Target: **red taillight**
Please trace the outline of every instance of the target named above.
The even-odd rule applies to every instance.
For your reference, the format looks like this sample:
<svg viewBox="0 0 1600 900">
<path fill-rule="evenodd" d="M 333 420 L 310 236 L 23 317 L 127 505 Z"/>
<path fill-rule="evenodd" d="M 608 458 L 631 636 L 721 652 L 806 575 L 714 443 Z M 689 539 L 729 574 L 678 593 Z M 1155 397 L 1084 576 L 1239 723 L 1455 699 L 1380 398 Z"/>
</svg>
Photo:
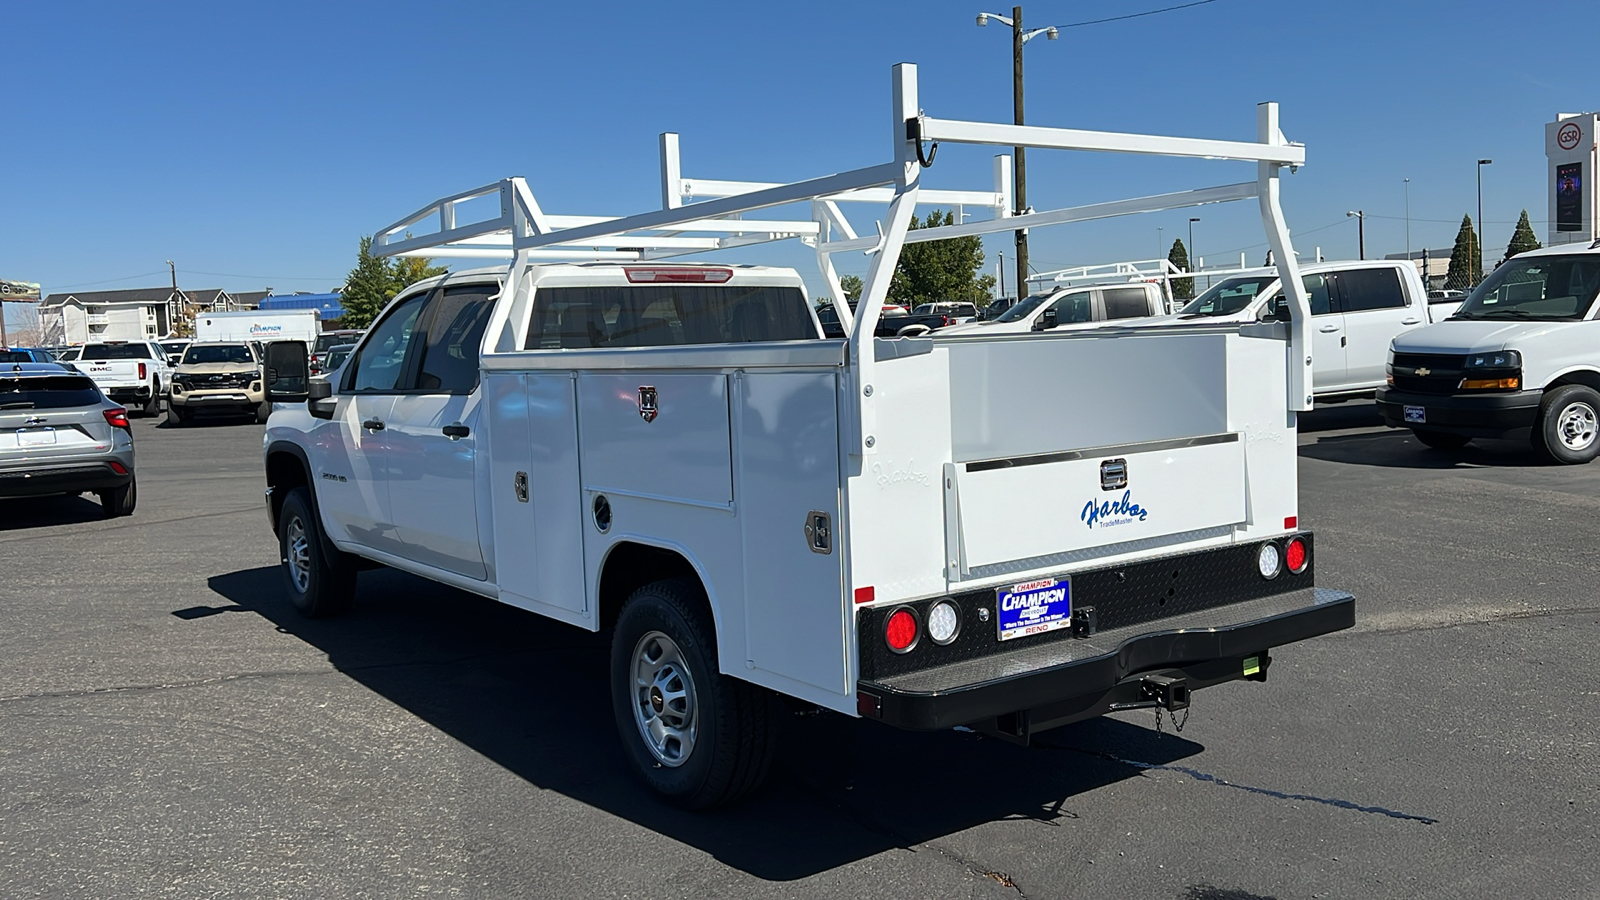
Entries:
<svg viewBox="0 0 1600 900">
<path fill-rule="evenodd" d="M 147 377 L 147 371 L 146 364 L 141 361 L 138 365 L 138 377 L 141 381 Z"/>
<path fill-rule="evenodd" d="M 908 652 L 915 645 L 918 635 L 918 627 L 915 615 L 907 608 L 896 609 L 889 617 L 885 627 L 885 639 L 891 649 L 898 653 Z"/>
<path fill-rule="evenodd" d="M 109 464 L 114 473 L 120 475 L 128 474 L 126 467 L 119 462 L 112 460 Z"/>
<path fill-rule="evenodd" d="M 625 268 L 626 277 L 630 283 L 724 283 L 730 280 L 733 273 L 730 269 L 709 268 L 676 267 L 664 268 Z"/>
<path fill-rule="evenodd" d="M 1286 566 L 1292 574 L 1299 574 L 1305 571 L 1309 561 L 1308 549 L 1304 541 L 1297 537 L 1292 539 L 1287 543 L 1284 554 Z"/>
<path fill-rule="evenodd" d="M 112 426 L 126 429 L 130 428 L 130 424 L 127 418 L 127 412 L 125 408 L 114 408 L 102 410 L 104 417 L 108 424 Z"/>
</svg>

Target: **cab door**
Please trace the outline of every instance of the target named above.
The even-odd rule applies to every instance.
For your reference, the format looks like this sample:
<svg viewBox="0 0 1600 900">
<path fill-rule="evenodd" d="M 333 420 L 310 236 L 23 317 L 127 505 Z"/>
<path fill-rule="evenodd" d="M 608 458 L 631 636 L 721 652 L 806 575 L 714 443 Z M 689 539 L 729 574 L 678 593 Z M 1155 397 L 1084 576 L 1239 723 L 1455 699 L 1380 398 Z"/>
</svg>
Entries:
<svg viewBox="0 0 1600 900">
<path fill-rule="evenodd" d="M 1346 362 L 1345 320 L 1335 301 L 1332 282 L 1325 274 L 1307 274 L 1302 276 L 1303 285 L 1307 293 L 1312 315 L 1311 324 L 1313 371 L 1313 392 L 1319 394 L 1345 390 L 1348 386 L 1348 370 Z M 1264 319 L 1288 320 L 1285 298 L 1281 290 L 1274 294 L 1265 307 Z"/>
<path fill-rule="evenodd" d="M 318 504 L 332 535 L 384 553 L 401 554 L 405 551 L 393 524 L 389 490 L 390 465 L 388 425 L 414 349 L 415 326 L 428 294 L 422 292 L 394 303 L 382 316 L 353 355 L 334 400 L 333 417 L 318 422 L 312 433 L 313 474 Z"/>
<path fill-rule="evenodd" d="M 1377 387 L 1385 384 L 1387 356 L 1392 339 L 1403 332 L 1426 325 L 1425 312 L 1409 304 L 1400 280 L 1400 273 L 1393 267 L 1347 269 L 1335 274 L 1335 284 L 1343 316 L 1346 342 L 1347 380 L 1352 389 Z"/>
<path fill-rule="evenodd" d="M 483 338 L 498 287 L 496 283 L 447 286 L 433 294 L 422 314 L 420 347 L 407 389 L 397 395 L 388 428 L 392 521 L 410 559 L 481 581 L 488 578 L 479 533 L 476 482 L 480 416 L 479 364 Z"/>
</svg>

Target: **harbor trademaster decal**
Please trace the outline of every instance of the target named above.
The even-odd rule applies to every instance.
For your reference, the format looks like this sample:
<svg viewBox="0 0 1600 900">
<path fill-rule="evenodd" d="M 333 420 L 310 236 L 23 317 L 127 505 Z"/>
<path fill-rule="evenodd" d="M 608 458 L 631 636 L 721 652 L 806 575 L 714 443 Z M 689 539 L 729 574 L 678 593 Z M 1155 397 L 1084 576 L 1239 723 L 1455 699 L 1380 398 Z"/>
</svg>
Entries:
<svg viewBox="0 0 1600 900">
<path fill-rule="evenodd" d="M 1143 521 L 1148 517 L 1148 511 L 1131 499 L 1131 490 L 1126 490 L 1119 499 L 1097 502 L 1093 500 L 1086 503 L 1079 518 L 1091 529 L 1120 526 Z"/>
</svg>

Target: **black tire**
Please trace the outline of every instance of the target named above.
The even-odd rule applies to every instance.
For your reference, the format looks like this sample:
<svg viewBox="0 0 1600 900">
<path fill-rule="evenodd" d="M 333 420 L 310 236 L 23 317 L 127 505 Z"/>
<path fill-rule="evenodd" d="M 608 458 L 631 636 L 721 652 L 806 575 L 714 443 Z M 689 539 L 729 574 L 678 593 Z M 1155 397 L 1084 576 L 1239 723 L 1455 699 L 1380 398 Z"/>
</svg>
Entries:
<svg viewBox="0 0 1600 900">
<path fill-rule="evenodd" d="M 674 805 L 689 809 L 702 809 L 729 803 L 759 787 L 769 771 L 775 742 L 776 718 L 772 694 L 751 684 L 719 673 L 714 629 L 700 585 L 681 579 L 653 583 L 637 589 L 623 605 L 611 642 L 611 679 L 614 714 L 627 759 L 644 782 Z M 635 663 L 648 653 L 646 637 L 659 647 L 659 635 L 669 639 L 688 674 L 689 717 L 693 730 L 692 744 L 677 763 L 667 764 L 647 742 L 643 721 L 651 707 L 657 713 L 670 710 L 671 700 L 659 704 L 655 684 L 672 685 L 670 672 L 645 689 L 636 686 Z"/>
<path fill-rule="evenodd" d="M 255 413 L 255 420 L 257 424 L 264 424 L 268 421 L 272 408 L 269 402 L 264 401 L 257 406 Z"/>
<path fill-rule="evenodd" d="M 135 478 L 131 476 L 128 483 L 123 486 L 96 492 L 106 518 L 113 518 L 131 515 L 135 511 L 137 499 L 136 484 Z"/>
<path fill-rule="evenodd" d="M 180 427 L 189 423 L 191 417 L 188 412 L 182 407 L 169 402 L 167 408 L 166 423 L 171 426 Z"/>
<path fill-rule="evenodd" d="M 141 408 L 142 413 L 145 417 L 152 418 L 160 414 L 160 396 L 159 385 L 153 384 L 151 394 L 148 400 Z"/>
<path fill-rule="evenodd" d="M 1418 441 L 1430 448 L 1444 450 L 1453 450 L 1462 448 L 1471 441 L 1470 437 L 1452 433 L 1413 428 L 1412 433 Z"/>
<path fill-rule="evenodd" d="M 1597 420 L 1600 416 L 1600 392 L 1584 385 L 1564 385 L 1546 392 L 1531 435 L 1531 441 L 1535 452 L 1548 461 L 1568 465 L 1588 463 L 1600 455 L 1600 433 L 1597 429 Z"/>
<path fill-rule="evenodd" d="M 312 509 L 308 487 L 296 487 L 285 497 L 278 519 L 280 558 L 286 592 L 298 612 L 311 619 L 335 615 L 348 609 L 354 597 L 356 568 L 346 555 L 332 548 L 321 533 L 320 522 Z M 296 553 L 297 563 L 291 561 L 291 550 Z M 296 574 L 297 567 L 304 574 L 303 579 Z"/>
</svg>

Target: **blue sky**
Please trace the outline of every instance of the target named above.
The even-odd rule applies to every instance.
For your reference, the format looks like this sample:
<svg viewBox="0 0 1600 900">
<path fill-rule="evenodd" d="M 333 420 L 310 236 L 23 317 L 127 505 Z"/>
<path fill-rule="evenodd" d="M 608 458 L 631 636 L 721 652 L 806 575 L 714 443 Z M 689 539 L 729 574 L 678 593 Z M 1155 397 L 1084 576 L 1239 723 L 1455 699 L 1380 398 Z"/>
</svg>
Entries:
<svg viewBox="0 0 1600 900">
<path fill-rule="evenodd" d="M 680 131 L 686 176 L 793 181 L 886 160 L 891 64 L 919 63 L 923 106 L 930 116 L 1010 121 L 1009 29 L 974 25 L 983 0 L 914 3 L 324 3 L 8 3 L 6 64 L 0 108 L 8 133 L 0 153 L 0 277 L 41 282 L 45 291 L 161 285 L 175 259 L 180 286 L 323 291 L 338 285 L 353 263 L 358 238 L 442 196 L 515 174 L 526 176 L 548 212 L 622 215 L 659 205 L 656 133 Z M 1405 249 L 1405 178 L 1410 177 L 1411 246 L 1448 247 L 1463 213 L 1475 212 L 1474 160 L 1495 159 L 1484 171 L 1485 243 L 1493 256 L 1525 207 L 1545 238 L 1543 125 L 1558 113 L 1600 109 L 1600 95 L 1576 37 L 1600 33 L 1600 4 L 1585 0 L 1516 4 L 1475 0 L 1340 0 L 1333 2 L 1221 0 L 1164 15 L 1063 30 L 1061 40 L 1030 42 L 1026 56 L 1029 123 L 1251 140 L 1257 101 L 1280 101 L 1285 134 L 1308 147 L 1308 165 L 1285 183 L 1285 207 L 1300 252 L 1354 257 L 1357 230 L 1346 209 L 1366 210 L 1368 256 Z M 1249 164 L 1035 153 L 1029 156 L 1029 202 L 1041 209 L 1250 179 Z M 1036 269 L 1149 257 L 1186 232 L 1187 211 L 1034 231 L 1032 255 Z M 1207 261 L 1265 254 L 1252 204 L 1204 207 L 1194 242 Z M 1034 1 L 1024 6 L 1028 25 L 1063 24 L 1163 7 L 1178 0 Z M 924 176 L 926 187 L 989 184 L 991 150 L 950 147 Z M 731 258 L 795 266 L 814 278 L 809 253 L 777 248 Z M 858 228 L 871 230 L 868 207 L 853 208 Z M 1008 238 L 988 238 L 991 266 Z M 859 256 L 840 268 L 865 271 Z"/>
</svg>

